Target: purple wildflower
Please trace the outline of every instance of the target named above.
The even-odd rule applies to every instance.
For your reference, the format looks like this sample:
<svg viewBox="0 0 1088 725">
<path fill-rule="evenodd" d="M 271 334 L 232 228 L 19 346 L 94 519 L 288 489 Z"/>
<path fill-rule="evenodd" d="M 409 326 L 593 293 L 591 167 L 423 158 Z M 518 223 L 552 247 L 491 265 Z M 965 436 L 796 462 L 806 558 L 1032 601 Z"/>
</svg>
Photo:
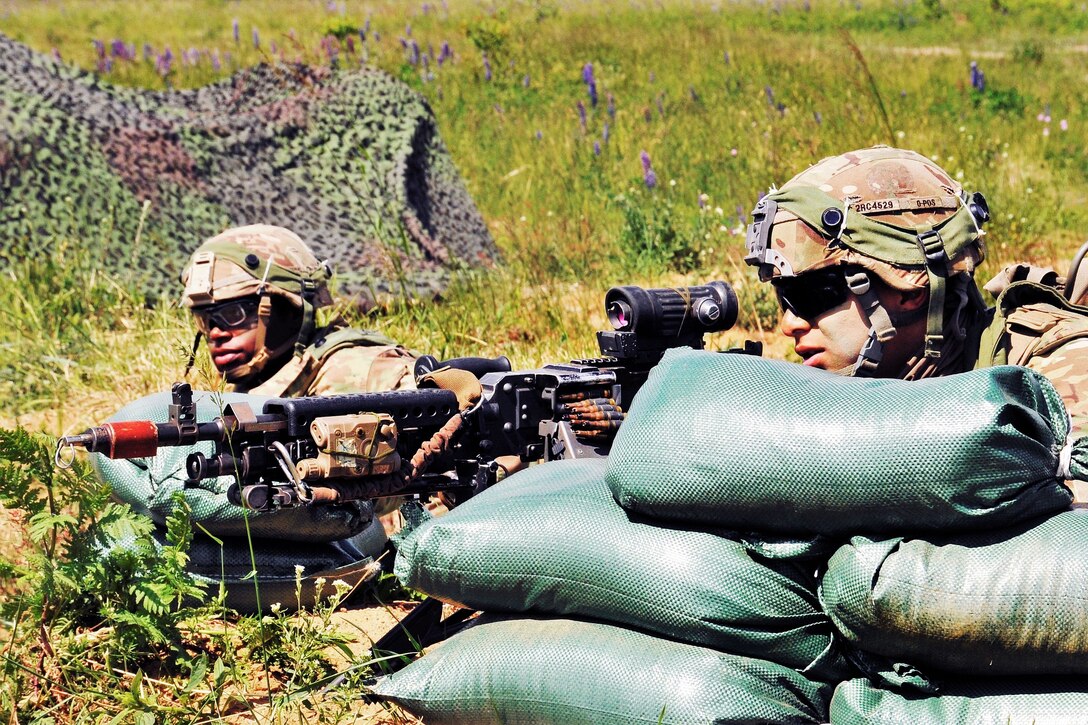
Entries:
<svg viewBox="0 0 1088 725">
<path fill-rule="evenodd" d="M 500 116 L 504 115 L 504 110 L 500 104 L 496 103 L 497 104 L 494 104 L 493 108 Z"/>
<path fill-rule="evenodd" d="M 406 30 L 405 32 L 408 37 L 411 37 L 412 33 L 412 28 L 410 23 L 406 23 Z"/>
<path fill-rule="evenodd" d="M 587 129 L 587 119 L 586 108 L 583 102 L 580 99 L 577 103 L 577 109 L 579 117 L 580 123 L 583 133 L 585 133 Z"/>
<path fill-rule="evenodd" d="M 543 137 L 543 134 L 541 130 L 537 130 L 535 136 L 535 137 L 537 141 L 541 141 Z"/>
<path fill-rule="evenodd" d="M 592 63 L 587 63 L 583 65 L 582 74 L 582 79 L 584 83 L 588 85 L 594 82 L 594 74 L 593 67 Z"/>
<path fill-rule="evenodd" d="M 232 20 L 232 32 L 233 38 L 236 44 L 240 43 L 240 33 L 239 22 L 237 18 Z"/>
<path fill-rule="evenodd" d="M 417 42 L 413 38 L 409 44 L 410 56 L 409 61 L 411 65 L 419 65 L 421 56 L 420 48 Z"/>
<path fill-rule="evenodd" d="M 814 111 L 814 119 L 817 124 L 818 125 L 822 125 L 822 114 L 818 111 Z"/>
<path fill-rule="evenodd" d="M 649 153 L 644 150 L 640 152 L 640 159 L 643 171 L 644 183 L 648 189 L 653 189 L 657 184 L 657 178 L 651 164 Z"/>
<path fill-rule="evenodd" d="M 656 100 L 656 104 L 659 115 L 662 120 L 665 116 L 664 101 L 664 91 L 657 96 Z"/>
<path fill-rule="evenodd" d="M 168 45 L 164 49 L 163 53 L 158 56 L 156 60 L 156 72 L 164 78 L 170 73 L 174 56 Z"/>
<path fill-rule="evenodd" d="M 524 88 L 530 88 L 531 79 L 529 74 L 525 74 L 523 77 L 522 84 Z"/>
<path fill-rule="evenodd" d="M 600 156 L 601 152 L 601 146 L 599 141 L 595 141 L 593 145 L 593 151 L 595 156 Z"/>
<path fill-rule="evenodd" d="M 586 83 L 591 106 L 596 107 L 598 103 L 598 93 L 592 63 L 587 63 L 583 66 L 582 75 L 582 81 Z"/>
<path fill-rule="evenodd" d="M 492 71 L 491 65 L 486 52 L 482 54 L 483 63 L 485 71 L 485 80 L 489 82 L 491 81 L 493 76 Z"/>
<path fill-rule="evenodd" d="M 612 93 L 609 93 L 607 97 L 608 101 L 607 108 L 608 117 L 614 121 L 615 117 L 616 110 L 615 103 L 615 99 Z"/>
<path fill-rule="evenodd" d="M 100 59 L 105 58 L 105 46 L 102 41 L 97 39 L 93 39 L 92 44 L 95 50 L 96 56 Z"/>
<path fill-rule="evenodd" d="M 775 107 L 775 99 L 773 89 L 768 84 L 764 89 L 765 95 L 768 105 Z"/>
<path fill-rule="evenodd" d="M 603 123 L 602 130 L 602 142 L 607 143 L 610 137 L 610 125 L 607 121 Z"/>
<path fill-rule="evenodd" d="M 260 41 L 258 29 L 253 26 L 251 35 L 254 49 L 260 49 Z"/>
<path fill-rule="evenodd" d="M 145 43 L 142 50 L 143 58 L 145 61 L 149 60 L 154 54 L 153 47 L 149 43 Z"/>
<path fill-rule="evenodd" d="M 110 52 L 112 56 L 127 59 L 127 49 L 123 41 L 119 39 L 114 39 L 110 45 Z"/>
<path fill-rule="evenodd" d="M 213 50 L 211 54 L 211 62 L 213 70 L 220 71 L 222 66 L 221 61 L 218 50 Z"/>
<path fill-rule="evenodd" d="M 731 61 L 731 57 L 729 51 L 724 51 L 723 56 L 723 60 L 726 65 L 729 65 Z"/>
<path fill-rule="evenodd" d="M 972 87 L 982 93 L 985 89 L 985 78 L 984 74 L 978 66 L 977 62 L 973 61 L 970 64 L 970 78 Z"/>
<path fill-rule="evenodd" d="M 438 57 L 438 64 L 441 65 L 447 60 L 451 59 L 453 57 L 453 53 L 448 42 L 444 41 L 441 46 Z"/>
</svg>

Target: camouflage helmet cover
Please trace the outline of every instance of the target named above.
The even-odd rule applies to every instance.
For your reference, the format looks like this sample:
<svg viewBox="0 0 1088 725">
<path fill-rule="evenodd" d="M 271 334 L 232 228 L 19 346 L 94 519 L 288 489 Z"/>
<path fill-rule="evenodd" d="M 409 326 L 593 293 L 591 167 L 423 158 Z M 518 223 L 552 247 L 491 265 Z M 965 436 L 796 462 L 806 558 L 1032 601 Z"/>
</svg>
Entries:
<svg viewBox="0 0 1088 725">
<path fill-rule="evenodd" d="M 207 240 L 194 252 L 182 274 L 184 304 L 190 308 L 213 304 L 235 298 L 257 295 L 264 291 L 288 300 L 297 307 L 304 307 L 303 288 L 308 287 L 306 296 L 314 307 L 328 306 L 333 302 L 327 285 L 331 272 L 326 263 L 320 262 L 301 238 L 290 230 L 278 226 L 258 224 L 231 228 Z"/>
<path fill-rule="evenodd" d="M 932 161 L 915 152 L 881 145 L 821 160 L 760 200 L 765 209 L 767 201 L 776 201 L 765 250 L 754 249 L 753 228 L 749 229 L 749 264 L 758 264 L 762 279 L 780 275 L 791 275 L 838 264 L 850 264 L 869 270 L 891 286 L 905 291 L 926 288 L 930 282 L 924 250 L 917 242 L 918 233 L 931 229 L 939 229 L 947 256 L 946 274 L 972 272 L 985 256 L 978 224 L 987 212 L 981 195 L 967 197 L 960 184 Z M 758 218 L 761 209 L 758 205 L 753 215 Z"/>
</svg>

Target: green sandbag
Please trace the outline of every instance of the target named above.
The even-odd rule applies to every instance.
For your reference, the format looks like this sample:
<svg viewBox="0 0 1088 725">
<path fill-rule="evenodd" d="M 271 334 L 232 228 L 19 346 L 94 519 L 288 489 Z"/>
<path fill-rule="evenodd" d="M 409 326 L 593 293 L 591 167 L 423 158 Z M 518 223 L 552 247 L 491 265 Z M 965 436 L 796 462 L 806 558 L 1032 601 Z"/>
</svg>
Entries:
<svg viewBox="0 0 1088 725">
<path fill-rule="evenodd" d="M 830 708 L 831 725 L 946 725 L 959 724 L 982 725 L 1071 725 L 1085 722 L 1088 711 L 1088 685 L 1083 678 L 983 678 L 946 684 L 939 695 L 929 697 L 877 688 L 866 679 L 856 679 L 841 683 L 835 691 Z"/>
<path fill-rule="evenodd" d="M 1068 415 L 1059 396 L 1046 378 L 1026 368 L 1003 366 L 921 381 L 848 378 L 794 364 L 742 355 L 677 349 L 668 351 L 636 396 L 609 455 L 608 480 L 618 501 L 626 508 L 653 517 L 704 522 L 720 527 L 771 532 L 841 534 L 992 529 L 1067 508 L 1073 496 L 1057 475 L 1069 429 Z M 1071 479 L 1088 477 L 1088 438 L 1071 446 Z"/>
<path fill-rule="evenodd" d="M 227 487 L 235 480 L 230 475 L 201 482 L 198 488 L 185 488 L 185 459 L 192 451 L 212 455 L 214 443 L 202 442 L 193 446 L 164 447 L 152 458 L 112 460 L 100 454 L 92 454 L 91 463 L 102 480 L 111 485 L 117 498 L 162 526 L 177 505 L 174 499 L 175 492 L 182 492 L 194 522 L 214 536 L 268 538 L 295 541 L 325 542 L 346 539 L 363 531 L 372 521 L 374 511 L 370 502 L 355 502 L 263 512 L 248 511 L 229 502 L 226 497 Z M 269 397 L 245 394 L 193 391 L 198 421 L 208 421 L 220 415 L 224 406 L 233 402 L 249 402 L 255 411 L 260 411 Z M 109 421 L 148 420 L 160 423 L 167 422 L 171 393 L 164 392 L 145 396 L 127 405 L 111 417 Z"/>
<path fill-rule="evenodd" d="M 615 626 L 564 619 L 517 619 L 482 623 L 457 634 L 399 672 L 379 679 L 374 688 L 375 694 L 394 701 L 430 725 L 461 724 L 553 723 L 567 725 L 599 725 L 641 723 L 688 725 L 741 723 L 756 724 L 825 723 L 830 687 L 810 682 L 794 671 L 775 664 L 657 638 Z"/>
<path fill-rule="evenodd" d="M 914 666 L 922 672 L 931 671 L 984 675 L 1088 674 L 1088 511 L 1071 510 L 1030 525 L 1002 531 L 945 538 L 936 543 L 915 539 L 874 540 L 856 536 L 831 558 L 820 588 L 821 603 L 841 632 L 860 649 Z"/>
<path fill-rule="evenodd" d="M 605 460 L 567 460 L 538 465 L 518 474 L 415 530 L 399 545 L 394 571 L 404 585 L 448 602 L 491 612 L 528 612 L 600 619 L 707 647 L 775 661 L 818 679 L 842 679 L 846 667 L 832 636 L 833 628 L 820 610 L 815 593 L 815 561 L 769 560 L 751 553 L 742 542 L 702 530 L 665 528 L 633 519 L 614 501 L 605 481 Z"/>
</svg>

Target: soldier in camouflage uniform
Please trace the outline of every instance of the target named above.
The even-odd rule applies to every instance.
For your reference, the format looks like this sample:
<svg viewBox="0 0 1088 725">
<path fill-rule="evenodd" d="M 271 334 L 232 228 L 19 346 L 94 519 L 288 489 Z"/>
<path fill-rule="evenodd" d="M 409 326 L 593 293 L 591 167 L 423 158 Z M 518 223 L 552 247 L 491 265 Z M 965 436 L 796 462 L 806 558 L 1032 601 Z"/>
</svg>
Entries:
<svg viewBox="0 0 1088 725">
<path fill-rule="evenodd" d="M 184 304 L 191 310 L 198 328 L 194 351 L 201 336 L 206 337 L 212 362 L 235 391 L 281 397 L 312 396 L 415 388 L 413 354 L 378 332 L 355 330 L 338 322 L 322 327 L 316 327 L 315 311 L 333 302 L 327 286 L 332 272 L 326 264 L 319 261 L 302 239 L 286 228 L 268 225 L 234 227 L 204 242 L 192 255 L 182 275 Z M 398 510 L 402 497 L 378 500 L 374 508 L 389 535 L 404 525 Z"/>
<path fill-rule="evenodd" d="M 200 335 L 206 336 L 213 364 L 236 391 L 283 397 L 321 395 L 414 388 L 413 355 L 383 335 L 370 331 L 358 331 L 337 323 L 317 329 L 315 319 L 316 310 L 332 303 L 327 285 L 332 271 L 316 258 L 299 236 L 281 226 L 249 225 L 228 230 L 204 242 L 193 254 L 181 277 L 185 285 L 183 298 L 196 320 Z"/>
<path fill-rule="evenodd" d="M 935 163 L 912 151 L 879 146 L 824 159 L 763 197 L 755 208 L 747 236 L 747 263 L 759 267 L 760 279 L 773 285 L 783 310 L 781 331 L 791 338 L 804 364 L 848 375 L 911 379 L 955 373 L 998 364 L 1021 364 L 1045 374 L 1059 391 L 1072 417 L 1074 436 L 1088 435 L 1088 313 L 1082 279 L 1061 280 L 1055 275 L 1027 275 L 1022 267 L 1005 273 L 1005 282 L 987 288 L 1000 293 L 996 307 L 987 309 L 972 275 L 984 256 L 981 226 L 990 216 L 982 195 L 968 193 Z M 1036 276 L 1053 284 L 1031 281 Z M 1059 287 L 1069 290 L 1072 302 Z"/>
</svg>

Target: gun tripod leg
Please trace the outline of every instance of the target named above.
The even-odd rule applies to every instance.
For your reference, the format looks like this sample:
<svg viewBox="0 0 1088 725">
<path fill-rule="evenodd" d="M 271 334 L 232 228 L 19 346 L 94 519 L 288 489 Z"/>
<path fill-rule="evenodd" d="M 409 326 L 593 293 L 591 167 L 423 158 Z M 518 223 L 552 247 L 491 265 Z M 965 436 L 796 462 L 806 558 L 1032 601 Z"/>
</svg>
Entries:
<svg viewBox="0 0 1088 725">
<path fill-rule="evenodd" d="M 477 611 L 469 609 L 459 609 L 445 618 L 442 617 L 443 603 L 439 600 L 429 596 L 377 641 L 371 648 L 371 659 L 391 658 L 380 664 L 383 672 L 390 673 L 400 669 L 411 662 L 411 657 L 427 647 L 456 634 Z"/>
</svg>

